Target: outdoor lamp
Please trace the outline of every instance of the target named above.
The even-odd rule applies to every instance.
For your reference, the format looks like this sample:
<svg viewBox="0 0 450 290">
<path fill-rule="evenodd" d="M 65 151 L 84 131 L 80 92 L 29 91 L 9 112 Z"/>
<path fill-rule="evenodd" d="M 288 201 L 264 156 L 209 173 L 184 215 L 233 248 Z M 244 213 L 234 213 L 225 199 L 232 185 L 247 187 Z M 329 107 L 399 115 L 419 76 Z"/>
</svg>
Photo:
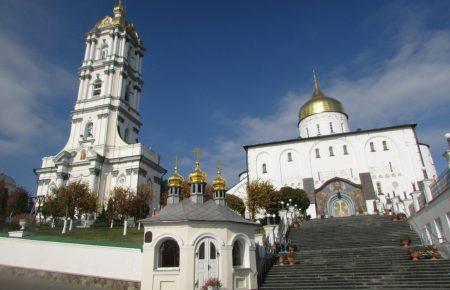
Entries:
<svg viewBox="0 0 450 290">
<path fill-rule="evenodd" d="M 284 201 L 279 202 L 281 203 L 282 207 L 283 210 L 284 208 Z"/>
<path fill-rule="evenodd" d="M 267 220 L 267 224 L 270 225 L 270 216 L 272 216 L 268 213 L 266 216 Z"/>
</svg>

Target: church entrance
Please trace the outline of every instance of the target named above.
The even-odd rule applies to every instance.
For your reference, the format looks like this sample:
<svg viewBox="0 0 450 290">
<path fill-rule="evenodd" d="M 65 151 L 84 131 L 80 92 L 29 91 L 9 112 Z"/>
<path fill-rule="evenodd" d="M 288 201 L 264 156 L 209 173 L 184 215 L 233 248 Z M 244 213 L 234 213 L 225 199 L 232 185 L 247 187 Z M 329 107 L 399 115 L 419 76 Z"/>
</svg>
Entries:
<svg viewBox="0 0 450 290">
<path fill-rule="evenodd" d="M 350 216 L 350 212 L 348 203 L 344 200 L 337 200 L 333 203 L 332 207 L 332 211 L 331 215 L 334 217 L 341 217 Z"/>
<path fill-rule="evenodd" d="M 198 245 L 197 249 L 195 253 L 195 278 L 196 280 L 195 289 L 201 289 L 207 280 L 211 278 L 218 278 L 219 270 L 219 255 L 217 245 L 214 239 L 208 238 L 204 238 Z"/>
<path fill-rule="evenodd" d="M 365 211 L 365 202 L 361 188 L 361 185 L 355 184 L 350 181 L 336 177 L 324 183 L 321 187 L 316 190 L 316 207 L 318 215 L 324 218 L 331 217 L 343 217 L 355 215 L 357 211 Z"/>
</svg>

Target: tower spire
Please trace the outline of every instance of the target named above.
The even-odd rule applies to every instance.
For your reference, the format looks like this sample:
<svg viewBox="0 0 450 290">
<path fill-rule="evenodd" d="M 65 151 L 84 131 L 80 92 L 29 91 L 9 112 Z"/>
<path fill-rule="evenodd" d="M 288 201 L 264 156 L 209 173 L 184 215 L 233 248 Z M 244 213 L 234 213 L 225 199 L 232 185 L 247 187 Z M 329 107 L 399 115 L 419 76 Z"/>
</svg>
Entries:
<svg viewBox="0 0 450 290">
<path fill-rule="evenodd" d="M 323 97 L 323 95 L 321 91 L 320 90 L 316 74 L 316 72 L 313 68 L 313 81 L 314 89 L 312 97 L 315 98 Z"/>
<path fill-rule="evenodd" d="M 118 0 L 118 4 L 114 7 L 113 13 L 114 11 L 114 16 L 117 17 L 124 17 L 125 15 L 125 10 L 123 6 L 123 0 Z"/>
</svg>

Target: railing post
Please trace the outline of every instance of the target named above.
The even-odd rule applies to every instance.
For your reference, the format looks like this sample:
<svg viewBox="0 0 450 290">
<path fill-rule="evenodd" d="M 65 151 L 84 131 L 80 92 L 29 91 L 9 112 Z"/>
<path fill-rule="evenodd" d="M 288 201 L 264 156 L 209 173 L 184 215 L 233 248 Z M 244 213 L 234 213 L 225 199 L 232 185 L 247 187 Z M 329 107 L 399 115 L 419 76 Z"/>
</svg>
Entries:
<svg viewBox="0 0 450 290">
<path fill-rule="evenodd" d="M 432 201 L 433 198 L 431 193 L 430 186 L 430 185 L 433 181 L 434 180 L 426 179 L 423 182 L 423 189 L 425 200 L 427 204 Z"/>
<path fill-rule="evenodd" d="M 420 210 L 420 206 L 419 201 L 418 199 L 421 192 L 419 191 L 414 191 L 412 194 L 413 201 L 414 211 L 417 212 Z"/>
</svg>

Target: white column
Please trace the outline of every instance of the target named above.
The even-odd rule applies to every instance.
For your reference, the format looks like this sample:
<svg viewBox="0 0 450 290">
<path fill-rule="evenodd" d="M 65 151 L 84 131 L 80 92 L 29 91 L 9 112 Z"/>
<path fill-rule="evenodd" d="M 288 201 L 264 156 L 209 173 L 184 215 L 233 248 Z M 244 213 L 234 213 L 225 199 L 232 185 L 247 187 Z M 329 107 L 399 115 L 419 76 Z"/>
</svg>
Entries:
<svg viewBox="0 0 450 290">
<path fill-rule="evenodd" d="M 413 204 L 415 212 L 418 212 L 420 210 L 420 206 L 418 198 L 421 193 L 420 191 L 416 191 L 412 193 L 413 200 Z"/>
<path fill-rule="evenodd" d="M 113 44 L 111 50 L 112 55 L 116 55 L 117 51 L 117 46 L 118 36 L 116 32 L 117 31 L 114 31 L 113 38 Z"/>
<path fill-rule="evenodd" d="M 405 209 L 405 215 L 406 213 L 407 217 L 409 217 L 414 213 L 410 211 L 409 206 L 413 203 L 412 199 L 406 199 L 402 201 L 403 205 Z"/>
<path fill-rule="evenodd" d="M 424 196 L 427 203 L 431 202 L 433 198 L 431 193 L 430 186 L 430 185 L 433 181 L 434 180 L 427 179 L 423 181 L 424 189 Z"/>
<path fill-rule="evenodd" d="M 89 183 L 92 191 L 97 192 L 97 177 L 99 173 L 99 169 L 94 167 L 89 169 L 90 173 L 90 179 Z"/>
<path fill-rule="evenodd" d="M 270 244 L 273 245 L 275 242 L 275 231 L 276 225 L 267 225 L 263 227 L 265 232 L 265 234 L 267 238 L 268 239 Z"/>
<path fill-rule="evenodd" d="M 89 52 L 91 48 L 91 43 L 87 41 L 86 44 L 85 54 L 84 57 L 84 61 L 87 61 L 89 57 Z"/>
</svg>

